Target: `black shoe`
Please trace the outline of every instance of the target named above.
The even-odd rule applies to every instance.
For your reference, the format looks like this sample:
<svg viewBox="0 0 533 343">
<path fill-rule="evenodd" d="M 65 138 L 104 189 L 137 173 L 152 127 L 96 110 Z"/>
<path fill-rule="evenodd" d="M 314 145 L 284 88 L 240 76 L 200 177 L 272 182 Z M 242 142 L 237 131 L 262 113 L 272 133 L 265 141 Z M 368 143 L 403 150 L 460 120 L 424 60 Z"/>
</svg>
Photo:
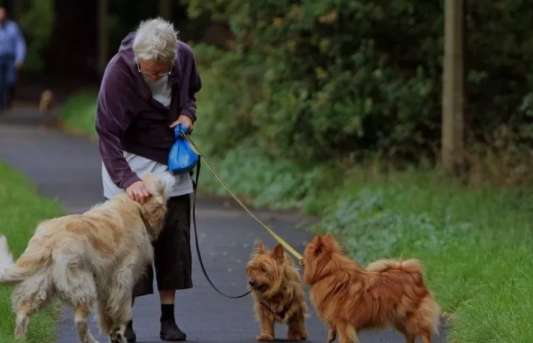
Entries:
<svg viewBox="0 0 533 343">
<path fill-rule="evenodd" d="M 136 341 L 136 335 L 133 329 L 132 322 L 133 321 L 129 321 L 127 325 L 126 329 L 124 333 L 125 338 L 127 339 L 128 343 L 135 343 Z"/>
<path fill-rule="evenodd" d="M 161 325 L 160 338 L 165 341 L 185 341 L 186 339 L 186 334 L 181 331 L 177 325 L 173 320 L 163 320 L 165 321 L 161 321 Z"/>
</svg>

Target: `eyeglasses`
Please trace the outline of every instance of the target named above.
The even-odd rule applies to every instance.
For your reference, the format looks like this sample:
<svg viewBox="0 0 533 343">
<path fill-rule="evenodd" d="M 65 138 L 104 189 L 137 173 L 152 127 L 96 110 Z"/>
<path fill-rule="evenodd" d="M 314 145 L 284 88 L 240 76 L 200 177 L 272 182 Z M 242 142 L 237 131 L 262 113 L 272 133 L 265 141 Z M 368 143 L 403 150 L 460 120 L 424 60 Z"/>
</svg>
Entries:
<svg viewBox="0 0 533 343">
<path fill-rule="evenodd" d="M 142 71 L 140 66 L 137 62 L 136 66 L 137 65 L 138 72 L 144 76 L 145 77 L 151 80 L 158 80 L 162 78 L 165 74 L 170 75 L 172 70 L 172 65 L 170 66 L 168 71 L 165 71 L 154 73 L 143 71 Z"/>
</svg>

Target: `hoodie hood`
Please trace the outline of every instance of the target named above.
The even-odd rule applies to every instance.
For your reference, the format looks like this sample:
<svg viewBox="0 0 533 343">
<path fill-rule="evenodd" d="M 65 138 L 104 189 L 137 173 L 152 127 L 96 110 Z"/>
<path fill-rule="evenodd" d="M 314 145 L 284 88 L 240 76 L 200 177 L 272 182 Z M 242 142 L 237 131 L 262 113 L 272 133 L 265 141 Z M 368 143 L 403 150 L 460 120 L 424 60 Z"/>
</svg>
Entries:
<svg viewBox="0 0 533 343">
<path fill-rule="evenodd" d="M 134 53 L 132 48 L 135 35 L 135 32 L 130 32 L 121 42 L 118 53 L 127 64 L 128 66 L 136 71 L 137 71 L 137 67 L 136 65 Z"/>
</svg>

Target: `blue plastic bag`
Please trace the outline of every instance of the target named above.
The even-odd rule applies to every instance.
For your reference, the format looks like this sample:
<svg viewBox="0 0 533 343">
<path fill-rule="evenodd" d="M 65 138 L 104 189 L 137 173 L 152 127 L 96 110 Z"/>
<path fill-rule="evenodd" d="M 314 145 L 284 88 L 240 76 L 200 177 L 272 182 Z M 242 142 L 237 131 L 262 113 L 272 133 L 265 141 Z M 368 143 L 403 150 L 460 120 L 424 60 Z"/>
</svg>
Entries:
<svg viewBox="0 0 533 343">
<path fill-rule="evenodd" d="M 188 127 L 178 124 L 174 130 L 175 141 L 169 153 L 168 164 L 169 171 L 176 174 L 186 172 L 194 168 L 198 162 L 199 158 L 199 155 L 189 141 L 185 137 L 189 130 Z"/>
</svg>

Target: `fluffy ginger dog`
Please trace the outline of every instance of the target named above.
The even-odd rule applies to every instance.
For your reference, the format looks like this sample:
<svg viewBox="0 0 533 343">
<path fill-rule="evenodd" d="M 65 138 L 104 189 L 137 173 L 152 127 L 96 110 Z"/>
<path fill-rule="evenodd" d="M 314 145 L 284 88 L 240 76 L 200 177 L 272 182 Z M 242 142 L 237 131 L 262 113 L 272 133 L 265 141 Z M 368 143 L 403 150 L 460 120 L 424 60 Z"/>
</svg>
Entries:
<svg viewBox="0 0 533 343">
<path fill-rule="evenodd" d="M 271 252 L 266 250 L 263 243 L 259 241 L 255 253 L 247 265 L 246 269 L 255 305 L 256 314 L 261 326 L 258 341 L 273 341 L 275 336 L 274 325 L 277 322 L 288 324 L 288 340 L 294 341 L 305 340 L 307 336 L 304 322 L 307 308 L 305 304 L 303 286 L 299 275 L 289 257 L 285 255 L 283 248 L 279 243 Z"/>
<path fill-rule="evenodd" d="M 422 337 L 423 343 L 430 343 L 432 334 L 437 332 L 440 313 L 440 308 L 425 285 L 420 264 L 417 260 L 407 260 L 403 261 L 385 260 L 377 261 L 363 268 L 345 256 L 335 239 L 330 235 L 314 237 L 306 247 L 304 253 L 304 282 L 311 286 L 310 291 L 311 300 L 321 318 L 329 327 L 328 342 L 334 342 L 338 332 L 340 343 L 351 343 L 358 342 L 357 333 L 360 329 L 393 326 L 403 334 L 407 343 L 414 343 L 417 337 Z"/>
<path fill-rule="evenodd" d="M 132 200 L 125 194 L 121 194 L 81 214 L 69 215 L 45 221 L 39 224 L 24 253 L 13 263 L 4 237 L 0 235 L 0 283 L 16 283 L 12 296 L 12 304 L 16 317 L 15 337 L 25 337 L 30 316 L 40 309 L 54 294 L 74 307 L 75 324 L 82 343 L 98 343 L 88 330 L 87 319 L 94 305 L 98 305 L 99 322 L 103 333 L 109 336 L 112 343 L 125 343 L 124 332 L 126 324 L 131 318 L 131 297 L 134 283 L 142 274 L 147 264 L 151 263 L 153 254 L 151 242 L 158 237 L 162 228 L 166 211 L 165 183 L 158 177 L 147 173 L 142 179 L 152 195 L 143 205 Z"/>
</svg>

